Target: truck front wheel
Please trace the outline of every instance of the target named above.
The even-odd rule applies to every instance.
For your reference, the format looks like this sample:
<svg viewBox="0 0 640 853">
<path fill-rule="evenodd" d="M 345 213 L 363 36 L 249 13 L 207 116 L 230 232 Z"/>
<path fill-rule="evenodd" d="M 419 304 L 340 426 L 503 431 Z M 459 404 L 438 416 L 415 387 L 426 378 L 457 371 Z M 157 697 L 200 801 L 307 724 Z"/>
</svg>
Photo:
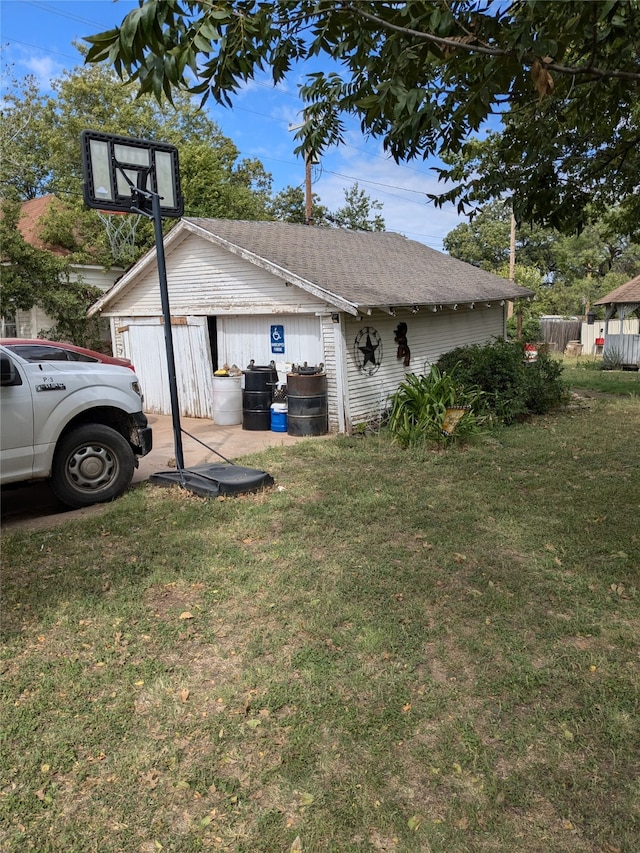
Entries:
<svg viewBox="0 0 640 853">
<path fill-rule="evenodd" d="M 50 484 L 57 497 L 68 506 L 79 508 L 102 502 L 111 501 L 123 493 L 131 482 L 135 465 L 134 454 L 128 442 L 113 428 L 100 424 L 88 424 L 79 427 L 61 439 L 55 453 Z"/>
</svg>

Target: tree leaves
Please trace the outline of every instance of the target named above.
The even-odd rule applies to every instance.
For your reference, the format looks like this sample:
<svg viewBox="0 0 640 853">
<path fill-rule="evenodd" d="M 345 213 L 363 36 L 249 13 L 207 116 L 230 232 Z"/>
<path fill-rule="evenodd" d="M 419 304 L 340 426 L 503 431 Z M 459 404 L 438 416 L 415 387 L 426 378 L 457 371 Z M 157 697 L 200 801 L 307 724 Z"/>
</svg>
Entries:
<svg viewBox="0 0 640 853">
<path fill-rule="evenodd" d="M 537 59 L 533 62 L 530 73 L 539 96 L 539 100 L 542 101 L 544 97 L 551 95 L 555 87 L 554 81 L 551 75 L 539 59 Z"/>
<path fill-rule="evenodd" d="M 631 241 L 624 232 L 625 220 L 616 208 L 597 218 L 579 235 L 564 235 L 553 229 L 523 223 L 516 229 L 516 255 L 515 282 L 536 292 L 535 299 L 523 306 L 524 316 L 547 314 L 573 315 L 583 313 L 585 297 L 590 304 L 622 283 L 636 272 L 640 258 L 640 245 Z M 493 202 L 480 208 L 471 222 L 460 224 L 447 235 L 444 241 L 445 250 L 453 256 L 504 277 L 508 277 L 509 239 L 511 210 L 509 203 Z"/>
<path fill-rule="evenodd" d="M 396 160 L 462 151 L 473 133 L 498 113 L 505 127 L 496 164 L 463 171 L 459 185 L 431 198 L 437 203 L 455 202 L 462 213 L 481 195 L 483 201 L 512 192 L 518 217 L 541 220 L 564 230 L 578 229 L 585 220 L 585 203 L 634 198 L 640 164 L 638 91 L 640 75 L 635 47 L 640 41 L 640 8 L 634 3 L 516 3 L 505 9 L 464 0 L 451 6 L 438 2 L 375 2 L 317 3 L 312 0 L 211 4 L 194 1 L 180 5 L 174 0 L 146 0 L 116 28 L 89 38 L 88 63 L 110 61 L 122 77 L 136 80 L 142 90 L 170 100 L 175 89 L 183 88 L 228 106 L 242 85 L 260 69 L 269 67 L 275 83 L 289 73 L 296 61 L 323 55 L 342 66 L 342 76 L 318 71 L 308 76 L 300 91 L 309 111 L 298 150 L 319 152 L 343 139 L 343 114 L 359 117 L 363 131 L 377 137 Z M 629 215 L 640 214 L 637 196 Z"/>
</svg>

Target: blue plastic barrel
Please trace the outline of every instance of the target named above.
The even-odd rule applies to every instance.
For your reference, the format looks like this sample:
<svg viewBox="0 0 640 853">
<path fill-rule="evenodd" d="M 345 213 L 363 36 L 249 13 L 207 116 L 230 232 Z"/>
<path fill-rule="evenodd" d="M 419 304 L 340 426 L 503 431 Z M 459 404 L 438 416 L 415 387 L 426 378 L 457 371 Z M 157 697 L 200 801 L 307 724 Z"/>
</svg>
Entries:
<svg viewBox="0 0 640 853">
<path fill-rule="evenodd" d="M 271 406 L 271 431 L 276 432 L 280 432 L 287 433 L 287 403 L 273 403 Z"/>
</svg>

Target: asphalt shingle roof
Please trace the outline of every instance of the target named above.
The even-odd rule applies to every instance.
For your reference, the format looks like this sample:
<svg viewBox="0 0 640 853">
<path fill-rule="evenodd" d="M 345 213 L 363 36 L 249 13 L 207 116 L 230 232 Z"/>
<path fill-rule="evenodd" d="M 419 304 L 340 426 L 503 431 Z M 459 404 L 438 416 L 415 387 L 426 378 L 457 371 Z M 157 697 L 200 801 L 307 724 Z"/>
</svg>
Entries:
<svg viewBox="0 0 640 853">
<path fill-rule="evenodd" d="M 378 307 L 466 303 L 532 296 L 532 291 L 392 232 L 360 232 L 276 222 L 243 221 L 186 217 L 183 221 L 204 232 L 236 246 L 334 294 L 357 306 Z"/>
<path fill-rule="evenodd" d="M 640 273 L 639 275 L 612 291 L 594 303 L 600 305 L 605 305 L 615 303 L 622 303 L 631 304 L 636 303 L 640 304 Z"/>
</svg>

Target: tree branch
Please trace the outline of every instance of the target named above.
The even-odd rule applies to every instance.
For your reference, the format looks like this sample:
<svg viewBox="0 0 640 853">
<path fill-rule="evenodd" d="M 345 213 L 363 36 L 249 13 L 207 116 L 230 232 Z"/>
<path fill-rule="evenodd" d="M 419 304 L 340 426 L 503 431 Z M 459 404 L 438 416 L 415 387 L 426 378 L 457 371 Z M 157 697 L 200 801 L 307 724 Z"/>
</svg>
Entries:
<svg viewBox="0 0 640 853">
<path fill-rule="evenodd" d="M 384 29 L 389 29 L 399 33 L 412 36 L 444 47 L 497 57 L 504 56 L 518 60 L 515 51 L 464 42 L 454 39 L 438 37 L 432 34 L 397 25 L 383 20 L 374 15 L 359 8 L 357 4 L 352 4 L 348 10 L 376 24 Z M 588 75 L 600 79 L 609 79 L 613 78 L 640 82 L 640 72 L 634 72 L 615 69 L 603 69 L 594 67 L 590 64 L 585 66 L 569 67 L 552 62 L 548 62 L 528 52 L 523 58 L 526 62 L 531 63 L 538 61 L 546 69 L 557 73 L 571 75 Z M 344 7 L 337 7 L 336 11 L 347 11 Z"/>
</svg>

